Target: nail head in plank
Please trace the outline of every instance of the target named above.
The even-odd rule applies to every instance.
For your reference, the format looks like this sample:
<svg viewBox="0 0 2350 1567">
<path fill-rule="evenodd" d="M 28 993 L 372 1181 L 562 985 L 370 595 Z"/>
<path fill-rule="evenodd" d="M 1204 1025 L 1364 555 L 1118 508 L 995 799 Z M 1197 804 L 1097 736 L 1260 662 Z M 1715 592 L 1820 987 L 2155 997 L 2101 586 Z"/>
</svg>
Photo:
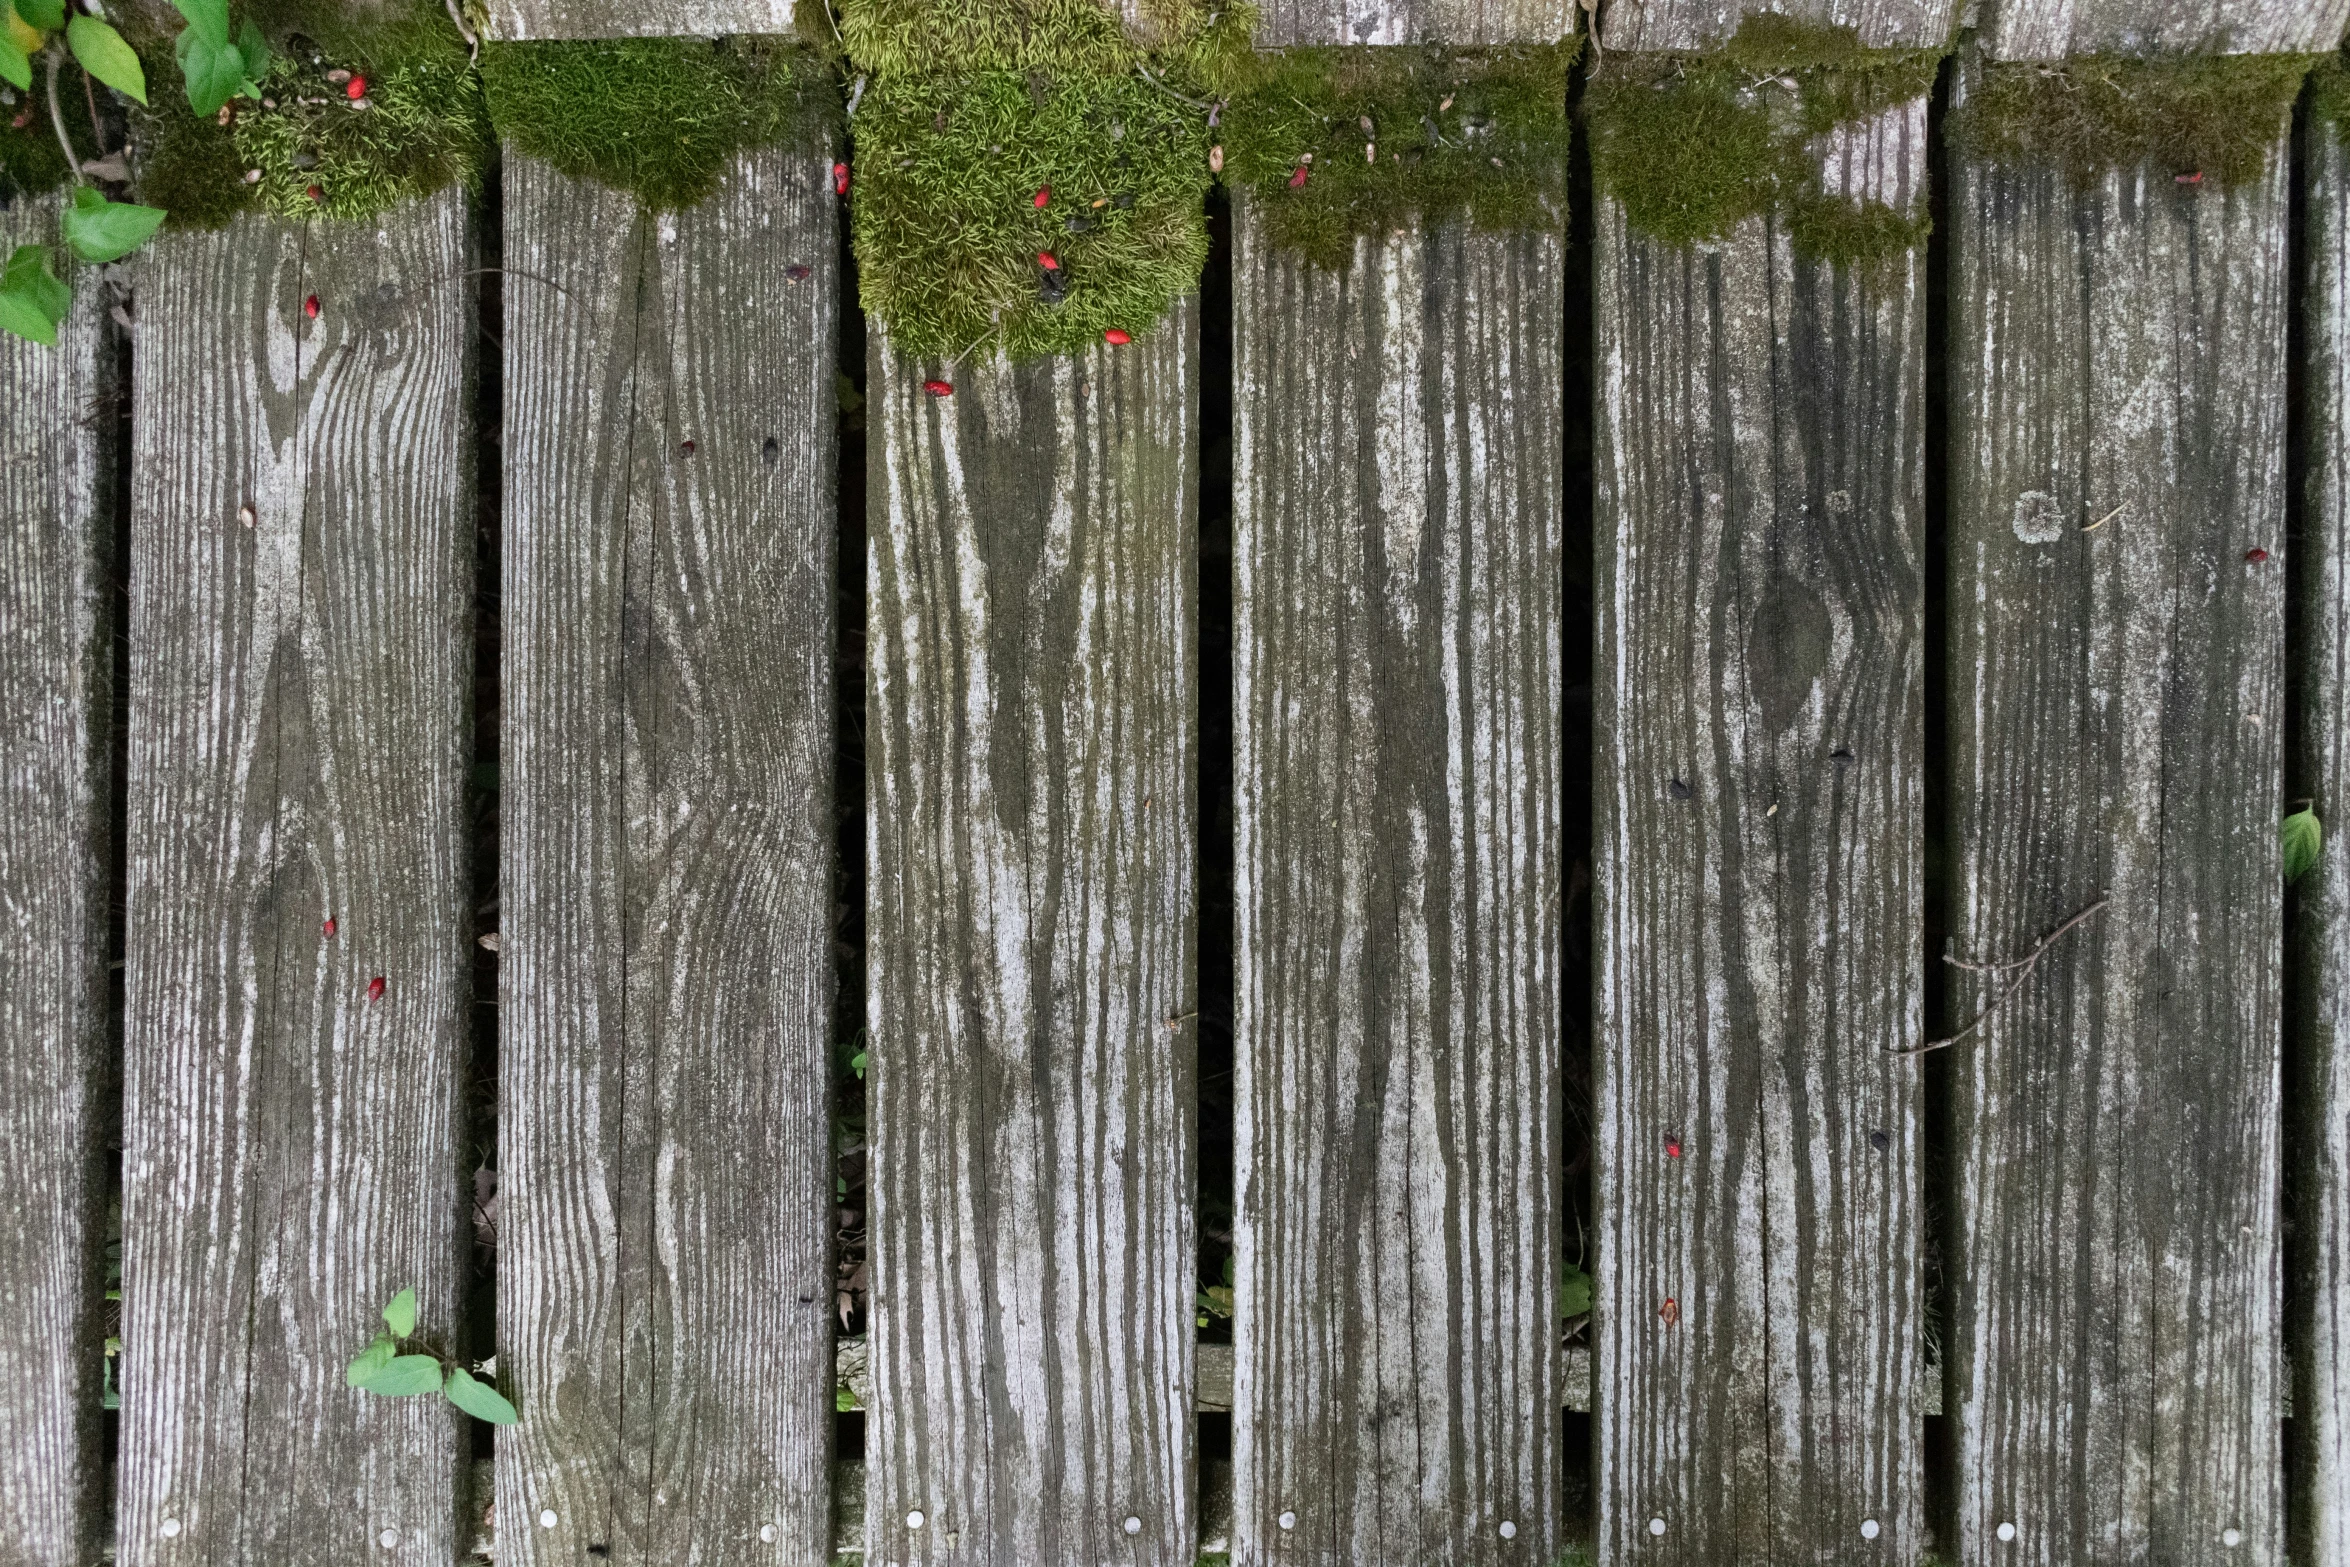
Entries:
<svg viewBox="0 0 2350 1567">
<path fill-rule="evenodd" d="M 712 197 L 684 213 L 647 215 L 632 198 L 510 152 L 505 167 L 505 487 L 499 1296 L 505 1369 L 520 1394 L 522 1423 L 499 1441 L 499 1515 L 553 1522 L 503 1531 L 501 1563 L 579 1562 L 598 1545 L 616 1562 L 827 1563 L 833 1382 L 830 1248 L 831 786 L 838 237 L 823 154 L 767 148 L 738 157 Z"/>
<path fill-rule="evenodd" d="M 869 360 L 871 434 L 867 734 L 872 1305 L 867 1548 L 876 1561 L 1066 1567 L 1110 1561 L 1188 1567 L 1194 1556 L 1193 1446 L 1196 817 L 1197 304 L 1187 300 L 1129 344 L 1015 366 L 977 357 L 949 366 L 901 354 L 878 328 Z"/>
<path fill-rule="evenodd" d="M 1961 1183 L 1954 1356 L 1961 1561 L 1980 1561 L 2009 1523 L 2044 1561 L 2158 1556 L 2186 1567 L 2228 1561 L 2222 1530 L 2236 1528 L 2262 1562 L 2280 1549 L 2277 1217 L 2280 899 L 2278 854 L 2285 534 L 2287 172 L 2282 123 L 2266 175 L 2235 192 L 2180 187 L 2162 170 L 2113 174 L 2078 192 L 2059 174 L 1951 161 L 1949 719 L 1953 956 L 2010 960 L 2095 898 L 2109 899 L 1953 1055 L 1954 1150 Z M 1955 974 L 1952 1006 L 1964 1018 L 1982 1008 L 1983 987 Z"/>
<path fill-rule="evenodd" d="M 2313 53 L 2333 50 L 2350 24 L 2350 0 L 2175 0 L 2155 5 L 2143 0 L 1986 0 L 1982 25 L 1983 51 L 1989 59 L 2020 61 L 2102 53 L 2149 55 L 2188 53 Z"/>
<path fill-rule="evenodd" d="M 1594 690 L 1599 1200 L 1597 1402 L 1601 1559 L 1699 1563 L 1850 1559 L 1870 1522 L 1892 1561 L 1912 1559 L 1921 1543 L 1919 1382 L 1926 1327 L 1919 1282 L 1919 1066 L 1889 1053 L 1919 1040 L 1923 728 L 1924 254 L 1915 250 L 1868 278 L 1798 257 L 1775 219 L 1751 218 L 1717 247 L 1674 249 L 1638 234 L 1610 200 L 1598 210 L 1597 667 Z M 1926 103 L 1919 98 L 1848 134 L 1822 166 L 1829 190 L 1915 212 L 1926 200 Z"/>
<path fill-rule="evenodd" d="M 2312 1567 L 2350 1567 L 2350 856 L 2337 841 L 2296 886 L 2297 943 L 2288 960 L 2305 978 L 2293 993 L 2287 1040 L 2301 1051 L 2295 1142 L 2298 1167 L 2288 1174 L 2301 1269 L 2291 1288 L 2298 1324 L 2287 1324 L 2290 1339 L 2304 1346 L 2294 1373 L 2293 1407 L 2312 1412 L 2296 1433 L 2293 1561 Z M 2307 437 L 2306 509 L 2298 562 L 2301 702 L 2299 749 L 2287 778 L 2288 796 L 2307 791 L 2326 831 L 2350 829 L 2350 152 L 2335 125 L 2311 116 L 2302 130 L 2306 179 L 2304 388 Z"/>
<path fill-rule="evenodd" d="M 1244 201 L 1235 260 L 1236 1218 L 1235 1537 L 1244 1556 L 1273 1550 L 1284 1512 L 1298 1521 L 1279 1549 L 1306 1561 L 1387 1564 L 1547 1561 L 1557 1547 L 1560 1378 L 1556 1317 L 1562 647 L 1563 236 L 1553 229 L 1490 235 L 1457 223 L 1358 240 L 1347 268 L 1328 271 L 1273 245 Z"/>
<path fill-rule="evenodd" d="M 246 1560 L 344 1567 L 396 1526 L 421 1561 L 457 1555 L 458 1428 L 438 1400 L 377 1398 L 345 1387 L 342 1369 L 378 1329 L 380 1308 L 404 1286 L 417 1289 L 422 1332 L 448 1333 L 457 1307 L 459 1063 L 467 1031 L 463 777 L 470 749 L 474 553 L 470 386 L 474 318 L 466 196 L 455 190 L 354 226 L 245 217 L 219 233 L 166 233 L 140 263 L 133 427 L 124 1192 L 124 1377 L 118 1507 L 118 1558 L 128 1565 Z"/>
<path fill-rule="evenodd" d="M 486 0 L 489 38 L 501 41 L 750 34 L 789 34 L 793 28 L 793 0 Z"/>
<path fill-rule="evenodd" d="M 1755 0 L 1614 0 L 1605 11 L 1603 44 L 1606 49 L 1630 51 L 1701 50 L 1725 43 L 1751 14 L 1768 13 L 1807 22 L 1853 28 L 1870 48 L 1939 49 L 1949 42 L 1959 21 L 1959 0 L 1792 0 L 1788 3 L 1759 3 Z"/>
<path fill-rule="evenodd" d="M 54 348 L 0 335 L 0 907 L 9 911 L 0 924 L 0 1166 L 9 1170 L 10 1222 L 0 1228 L 0 1271 L 8 1307 L 0 1316 L 0 1541 L 28 1567 L 65 1567 L 95 1550 L 100 1421 L 88 1377 L 101 1352 L 95 1277 L 101 1179 L 93 1113 L 106 1086 L 108 902 L 103 855 L 109 807 L 108 722 L 114 669 L 106 599 L 113 569 L 111 455 L 116 393 L 106 291 L 85 271 Z M 59 199 L 25 199 L 0 214 L 0 258 L 22 243 L 56 246 Z"/>
</svg>

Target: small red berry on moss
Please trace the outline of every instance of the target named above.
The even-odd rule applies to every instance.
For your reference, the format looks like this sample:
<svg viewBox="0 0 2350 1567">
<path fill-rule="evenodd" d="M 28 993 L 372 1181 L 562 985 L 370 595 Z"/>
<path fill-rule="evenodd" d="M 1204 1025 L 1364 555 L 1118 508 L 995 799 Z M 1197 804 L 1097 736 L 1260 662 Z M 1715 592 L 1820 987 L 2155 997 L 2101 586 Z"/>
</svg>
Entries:
<svg viewBox="0 0 2350 1567">
<path fill-rule="evenodd" d="M 923 389 L 935 397 L 945 397 L 951 395 L 954 389 L 952 385 L 944 380 L 932 379 L 923 382 Z"/>
<path fill-rule="evenodd" d="M 845 196 L 848 192 L 850 184 L 850 173 L 848 165 L 844 162 L 835 162 L 832 168 L 832 173 L 834 188 L 837 195 Z"/>
<path fill-rule="evenodd" d="M 1033 206 L 1038 209 L 1044 209 L 1048 205 L 1050 197 L 1049 186 L 1037 190 L 1033 198 Z"/>
<path fill-rule="evenodd" d="M 1057 259 L 1050 251 L 1040 252 L 1037 258 L 1040 267 L 1048 271 L 1056 270 L 1060 267 Z"/>
<path fill-rule="evenodd" d="M 1113 328 L 1105 330 L 1103 335 L 1106 342 L 1113 345 L 1125 345 L 1131 341 L 1130 335 L 1122 329 Z"/>
<path fill-rule="evenodd" d="M 346 85 L 345 90 L 347 98 L 354 100 L 364 97 L 368 88 L 368 81 L 362 76 L 354 75 Z"/>
<path fill-rule="evenodd" d="M 1309 171 L 1306 166 L 1300 165 L 1293 173 L 1288 183 L 1290 189 L 1301 189 L 1307 182 Z"/>
<path fill-rule="evenodd" d="M 324 192 L 321 186 L 316 184 L 311 184 L 306 189 L 306 197 L 315 203 L 323 201 Z"/>
</svg>

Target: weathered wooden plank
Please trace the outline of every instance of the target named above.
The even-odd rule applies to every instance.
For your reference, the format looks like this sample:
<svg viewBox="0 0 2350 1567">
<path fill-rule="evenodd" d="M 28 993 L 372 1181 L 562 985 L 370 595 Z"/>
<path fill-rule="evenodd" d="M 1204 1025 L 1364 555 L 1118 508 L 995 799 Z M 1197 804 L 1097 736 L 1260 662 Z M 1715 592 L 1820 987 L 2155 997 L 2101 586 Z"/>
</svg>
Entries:
<svg viewBox="0 0 2350 1567">
<path fill-rule="evenodd" d="M 1989 58 L 2003 60 L 2052 59 L 2103 52 L 2145 55 L 2168 53 L 2306 53 L 2333 50 L 2350 24 L 2350 0 L 2171 0 L 2159 5 L 2143 0 L 1986 0 L 1982 25 L 1983 52 Z"/>
<path fill-rule="evenodd" d="M 1611 200 L 1598 210 L 1597 661 L 1594 694 L 1598 1095 L 1597 1460 L 1602 1560 L 1704 1564 L 1913 1560 L 1920 1546 L 1919 1068 L 1889 1052 L 1918 1039 L 1923 679 L 1923 258 L 1916 251 L 1865 274 L 1798 255 L 1777 217 L 1750 219 L 1718 247 L 1675 250 L 1636 233 Z M 1926 198 L 1926 104 L 1919 98 L 1844 136 L 1822 167 L 1828 191 L 1914 213 Z"/>
<path fill-rule="evenodd" d="M 1876 48 L 1937 48 L 1949 42 L 1959 21 L 1960 0 L 1618 0 L 1605 9 L 1603 44 L 1610 51 L 1698 50 L 1718 45 L 1734 35 L 1747 15 L 1768 12 L 1809 22 L 1854 28 L 1865 46 Z"/>
<path fill-rule="evenodd" d="M 124 1563 L 447 1561 L 456 1553 L 460 1462 L 456 1421 L 439 1400 L 377 1398 L 344 1387 L 343 1364 L 369 1340 L 384 1301 L 414 1286 L 428 1333 L 452 1327 L 460 1241 L 456 1130 L 467 1006 L 462 790 L 470 733 L 472 535 L 469 382 L 473 319 L 465 197 L 454 191 L 356 226 L 243 219 L 223 233 L 166 235 L 141 265 L 133 434 L 124 1193 L 124 1377 L 117 1531 Z"/>
<path fill-rule="evenodd" d="M 1254 40 L 1258 48 L 1323 45 L 1480 44 L 1559 41 L 1578 31 L 1581 8 L 1577 0 L 1262 0 Z"/>
<path fill-rule="evenodd" d="M 1130 345 L 1023 365 L 922 363 L 874 340 L 867 407 L 876 419 L 870 486 L 867 775 L 871 1350 L 867 1548 L 873 1560 L 1041 1567 L 1192 1562 L 1193 1201 L 1196 813 L 1197 309 L 1188 301 Z"/>
<path fill-rule="evenodd" d="M 2290 1406 L 2309 1415 L 2296 1423 L 2291 1559 L 2308 1567 L 2350 1567 L 2350 858 L 2337 843 L 2299 883 L 2287 1040 L 2299 1048 L 2292 1168 L 2288 1172 L 2298 1266 L 2289 1290 L 2294 1318 L 2287 1331 L 2296 1348 Z M 2337 126 L 2315 117 L 2304 127 L 2304 421 L 2307 463 L 2297 570 L 2299 743 L 2286 780 L 2291 794 L 2307 793 L 2326 830 L 2350 825 L 2350 153 Z"/>
<path fill-rule="evenodd" d="M 2270 1562 L 2280 1560 L 2277 1171 L 2280 904 L 2276 830 L 2282 712 L 2287 183 L 2282 129 L 2265 177 L 2235 192 L 2178 185 L 2165 170 L 2113 174 L 2079 193 L 2060 175 L 1952 162 L 1949 725 L 1953 956 L 2011 961 L 2096 898 L 2107 898 L 1954 1053 L 1955 1144 L 1961 1184 L 1953 1380 L 1960 1434 L 1959 1557 L 1963 1563 Z M 1987 1004 L 1986 984 L 1961 980 L 1953 1001 L 1968 1016 Z"/>
<path fill-rule="evenodd" d="M 585 39 L 648 36 L 716 36 L 734 34 L 789 34 L 792 30 L 794 0 L 485 0 L 489 37 L 496 40 Z"/>
<path fill-rule="evenodd" d="M 838 237 L 823 153 L 762 151 L 739 158 L 712 199 L 680 215 L 648 216 L 629 198 L 516 155 L 506 162 L 507 361 L 501 976 L 500 1301 L 505 1359 L 524 1417 L 498 1453 L 505 1564 L 829 1561 L 830 1304 L 831 708 Z"/>
<path fill-rule="evenodd" d="M 1381 1564 L 1547 1562 L 1557 1552 L 1560 1379 L 1556 1336 L 1563 530 L 1563 234 L 1475 234 L 1461 221 L 1358 241 L 1349 267 L 1325 271 L 1272 244 L 1244 203 L 1235 262 L 1234 619 L 1237 1287 L 1234 1444 L 1236 1549 L 1242 1560 Z"/>
<path fill-rule="evenodd" d="M 54 348 L 0 335 L 0 1166 L 9 1170 L 10 1222 L 0 1226 L 0 1454 L 0 1538 L 11 1562 L 50 1567 L 87 1560 L 97 1477 L 98 1402 L 92 1381 L 100 1355 L 92 1231 L 99 1188 L 93 1102 L 104 1090 L 108 901 L 102 860 L 108 808 L 107 722 L 113 673 L 105 602 L 111 565 L 112 348 L 100 290 L 86 273 Z M 0 211 L 0 259 L 22 244 L 58 245 L 56 197 Z"/>
</svg>

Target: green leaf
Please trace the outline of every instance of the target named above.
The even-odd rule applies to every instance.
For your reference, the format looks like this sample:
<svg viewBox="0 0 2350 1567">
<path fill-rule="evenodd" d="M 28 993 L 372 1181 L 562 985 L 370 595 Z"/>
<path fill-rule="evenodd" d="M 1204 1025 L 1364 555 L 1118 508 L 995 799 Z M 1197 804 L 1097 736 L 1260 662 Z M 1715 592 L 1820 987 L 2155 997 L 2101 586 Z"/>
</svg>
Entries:
<svg viewBox="0 0 2350 1567">
<path fill-rule="evenodd" d="M 139 58 L 113 27 L 95 17 L 76 15 L 66 29 L 70 51 L 89 74 L 103 84 L 127 94 L 143 105 L 147 103 L 145 79 Z"/>
<path fill-rule="evenodd" d="M 61 233 L 69 248 L 84 261 L 99 263 L 115 260 L 136 250 L 151 237 L 167 215 L 162 209 L 109 201 L 92 186 L 78 187 L 74 205 L 61 214 Z"/>
<path fill-rule="evenodd" d="M 257 96 L 259 89 L 252 84 L 265 72 L 271 54 L 265 35 L 249 17 L 238 34 L 237 45 L 247 83 Z"/>
<path fill-rule="evenodd" d="M 29 57 L 4 33 L 0 33 L 0 77 L 20 89 L 30 89 L 32 77 Z"/>
<path fill-rule="evenodd" d="M 1593 1282 L 1589 1274 L 1580 1268 L 1572 1265 L 1561 1265 L 1558 1282 L 1558 1312 L 1561 1318 L 1571 1318 L 1591 1312 L 1593 1299 Z"/>
<path fill-rule="evenodd" d="M 55 346 L 57 325 L 71 305 L 70 289 L 50 272 L 48 254 L 44 246 L 26 245 L 15 249 L 4 272 L 0 272 L 0 329 L 46 346 Z"/>
<path fill-rule="evenodd" d="M 2287 883 L 2295 882 L 2317 862 L 2322 850 L 2322 828 L 2313 810 L 2307 806 L 2285 817 L 2281 825 L 2284 876 Z"/>
<path fill-rule="evenodd" d="M 849 1063 L 850 1068 L 855 1076 L 861 1080 L 865 1077 L 869 1061 L 869 1051 L 859 1051 L 851 1056 Z"/>
<path fill-rule="evenodd" d="M 415 1330 L 417 1306 L 414 1288 L 406 1288 L 393 1297 L 383 1310 L 382 1318 L 393 1334 L 401 1338 L 409 1337 Z"/>
<path fill-rule="evenodd" d="M 346 1385 L 353 1388 L 365 1389 L 370 1387 L 390 1365 L 396 1353 L 396 1343 L 389 1334 L 377 1337 L 365 1351 L 351 1361 L 346 1369 Z"/>
<path fill-rule="evenodd" d="M 836 1386 L 836 1412 L 844 1412 L 855 1411 L 861 1407 L 853 1391 L 846 1384 Z"/>
<path fill-rule="evenodd" d="M 238 91 L 246 73 L 242 56 L 235 46 L 224 41 L 217 44 L 202 38 L 193 27 L 181 34 L 177 48 L 191 107 L 200 115 L 213 116 Z"/>
<path fill-rule="evenodd" d="M 442 1384 L 442 1367 L 438 1358 L 430 1355 L 413 1354 L 396 1356 L 366 1384 L 366 1390 L 384 1396 L 414 1396 L 438 1390 Z"/>
<path fill-rule="evenodd" d="M 66 25 L 63 0 L 13 0 L 14 9 L 18 17 L 32 27 L 44 32 L 53 32 Z"/>
<path fill-rule="evenodd" d="M 174 5 L 190 24 L 185 37 L 194 36 L 216 48 L 227 45 L 229 39 L 228 0 L 173 0 Z"/>
<path fill-rule="evenodd" d="M 452 1366 L 448 1373 L 445 1388 L 447 1398 L 465 1412 L 493 1425 L 508 1426 L 516 1423 L 518 1415 L 514 1406 L 491 1386 L 475 1378 L 463 1366 Z"/>
</svg>

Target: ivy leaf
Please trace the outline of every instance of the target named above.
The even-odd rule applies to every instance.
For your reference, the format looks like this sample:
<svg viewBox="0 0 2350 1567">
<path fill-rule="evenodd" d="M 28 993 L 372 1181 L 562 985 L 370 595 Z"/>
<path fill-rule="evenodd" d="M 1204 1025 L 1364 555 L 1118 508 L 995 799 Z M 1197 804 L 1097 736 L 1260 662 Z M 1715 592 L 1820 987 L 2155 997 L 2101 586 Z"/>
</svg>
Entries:
<svg viewBox="0 0 2350 1567">
<path fill-rule="evenodd" d="M 449 1401 L 467 1413 L 492 1425 L 509 1426 L 517 1423 L 518 1415 L 514 1406 L 491 1386 L 475 1378 L 463 1366 L 452 1366 L 448 1373 L 444 1391 Z"/>
<path fill-rule="evenodd" d="M 195 35 L 215 48 L 224 47 L 229 43 L 228 0 L 173 0 L 175 7 L 190 24 L 186 36 Z"/>
<path fill-rule="evenodd" d="M 369 1389 L 390 1365 L 395 1356 L 396 1344 L 390 1335 L 381 1335 L 372 1342 L 366 1350 L 352 1360 L 346 1370 L 346 1385 L 356 1389 Z"/>
<path fill-rule="evenodd" d="M 109 201 L 91 185 L 76 189 L 74 205 L 61 214 L 61 233 L 68 247 L 85 262 L 101 263 L 115 260 L 141 247 L 153 234 L 167 215 L 162 209 Z"/>
<path fill-rule="evenodd" d="M 15 41 L 4 33 L 0 33 L 0 80 L 5 80 L 20 89 L 30 89 L 32 78 L 29 56 Z"/>
<path fill-rule="evenodd" d="M 181 33 L 175 48 L 186 83 L 188 102 L 199 115 L 212 116 L 238 91 L 245 77 L 244 59 L 236 46 L 225 41 L 216 43 L 202 36 L 193 25 Z"/>
<path fill-rule="evenodd" d="M 413 1334 L 415 1328 L 417 1305 L 414 1288 L 407 1288 L 398 1293 L 383 1309 L 383 1320 L 394 1335 L 403 1339 Z"/>
<path fill-rule="evenodd" d="M 71 292 L 50 270 L 47 249 L 37 244 L 17 247 L 0 277 L 0 329 L 46 346 L 56 346 L 56 326 L 70 308 Z"/>
<path fill-rule="evenodd" d="M 2322 851 L 2322 828 L 2313 810 L 2306 807 L 2284 818 L 2281 827 L 2284 878 L 2288 884 L 2296 881 L 2316 863 Z"/>
<path fill-rule="evenodd" d="M 127 94 L 145 106 L 147 100 L 145 78 L 137 55 L 114 28 L 95 17 L 76 15 L 66 28 L 67 42 L 75 58 L 89 74 L 103 84 Z"/>
<path fill-rule="evenodd" d="M 43 32 L 53 32 L 66 25 L 64 0 L 13 0 L 13 7 L 17 16 L 30 26 Z"/>
<path fill-rule="evenodd" d="M 1570 1318 L 1587 1314 L 1592 1310 L 1593 1289 L 1591 1276 L 1581 1268 L 1571 1265 L 1562 1265 L 1559 1272 L 1557 1309 L 1561 1318 Z"/>
</svg>

